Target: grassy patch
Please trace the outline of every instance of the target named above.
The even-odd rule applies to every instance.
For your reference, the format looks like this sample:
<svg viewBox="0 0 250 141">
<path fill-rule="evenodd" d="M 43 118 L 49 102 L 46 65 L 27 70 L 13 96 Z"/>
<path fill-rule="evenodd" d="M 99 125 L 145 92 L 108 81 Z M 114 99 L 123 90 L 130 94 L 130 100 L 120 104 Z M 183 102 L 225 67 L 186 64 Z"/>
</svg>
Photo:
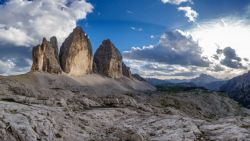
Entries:
<svg viewBox="0 0 250 141">
<path fill-rule="evenodd" d="M 205 88 L 197 87 L 189 87 L 181 86 L 175 85 L 177 86 L 171 86 L 160 85 L 156 86 L 157 90 L 161 92 L 165 92 L 174 93 L 182 92 L 186 91 L 185 92 L 197 90 L 205 90 L 203 91 L 207 90 Z"/>
<path fill-rule="evenodd" d="M 241 125 L 240 127 L 242 128 L 249 129 L 250 129 L 250 125 Z"/>
<path fill-rule="evenodd" d="M 2 98 L 1 101 L 8 102 L 17 102 L 12 98 Z"/>
</svg>

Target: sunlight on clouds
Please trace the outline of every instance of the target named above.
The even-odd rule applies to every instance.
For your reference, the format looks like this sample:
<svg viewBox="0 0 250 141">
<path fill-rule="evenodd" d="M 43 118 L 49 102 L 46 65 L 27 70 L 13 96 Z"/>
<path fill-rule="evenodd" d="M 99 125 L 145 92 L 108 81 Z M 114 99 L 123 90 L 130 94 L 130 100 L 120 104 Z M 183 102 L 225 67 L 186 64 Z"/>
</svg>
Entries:
<svg viewBox="0 0 250 141">
<path fill-rule="evenodd" d="M 185 12 L 185 17 L 189 18 L 188 19 L 188 22 L 195 22 L 197 19 L 199 14 L 194 10 L 190 7 L 188 6 L 186 7 L 178 7 L 178 11 L 181 11 Z"/>
<path fill-rule="evenodd" d="M 10 60 L 4 61 L 0 60 L 0 73 L 2 74 L 6 74 L 7 75 L 10 71 L 12 69 L 16 66 L 16 64 Z"/>
<path fill-rule="evenodd" d="M 250 56 L 248 51 L 250 43 L 248 39 L 250 36 L 250 30 L 249 26 L 241 21 L 231 22 L 224 20 L 219 22 L 204 23 L 197 27 L 192 29 L 187 32 L 180 30 L 176 30 L 173 32 L 168 32 L 162 35 L 158 45 L 152 45 L 140 47 L 132 47 L 130 51 L 124 52 L 124 57 L 126 60 L 127 65 L 131 67 L 134 73 L 139 73 L 145 77 L 165 79 L 171 79 L 175 78 L 182 79 L 187 79 L 195 77 L 200 74 L 204 73 L 223 79 L 227 79 L 245 73 L 249 68 L 249 62 Z M 196 61 L 202 60 L 203 58 L 209 62 L 206 66 L 198 65 Z M 191 53 L 193 52 L 198 53 L 198 57 L 191 59 L 196 55 Z M 173 58 L 175 53 L 178 53 L 177 57 Z M 200 64 L 204 64 L 207 61 L 205 61 Z M 187 48 L 191 45 L 192 48 Z M 166 56 L 171 56 L 170 59 Z M 184 63 L 188 60 L 189 63 Z M 184 60 L 183 64 L 182 60 Z"/>
<path fill-rule="evenodd" d="M 188 31 L 193 37 L 193 38 L 199 42 L 200 46 L 202 46 L 204 51 L 203 53 L 207 56 L 211 56 L 215 53 L 218 48 L 222 49 L 226 47 L 231 47 L 236 50 L 237 54 L 241 57 L 250 59 L 250 53 L 249 55 L 250 47 L 250 27 L 249 22 L 248 20 L 232 19 L 218 19 L 211 21 L 205 22 L 194 28 Z"/>
<path fill-rule="evenodd" d="M 125 64 L 130 67 L 133 73 L 137 73 L 146 78 L 170 79 L 191 79 L 196 77 L 200 74 L 205 73 L 213 76 L 220 79 L 229 79 L 242 74 L 245 73 L 245 70 L 239 69 L 234 69 L 230 68 L 224 69 L 220 71 L 215 71 L 214 68 L 216 68 L 216 64 L 211 65 L 211 67 L 207 67 L 187 66 L 178 65 L 166 64 L 155 62 L 146 61 L 129 59 L 124 59 Z"/>
</svg>

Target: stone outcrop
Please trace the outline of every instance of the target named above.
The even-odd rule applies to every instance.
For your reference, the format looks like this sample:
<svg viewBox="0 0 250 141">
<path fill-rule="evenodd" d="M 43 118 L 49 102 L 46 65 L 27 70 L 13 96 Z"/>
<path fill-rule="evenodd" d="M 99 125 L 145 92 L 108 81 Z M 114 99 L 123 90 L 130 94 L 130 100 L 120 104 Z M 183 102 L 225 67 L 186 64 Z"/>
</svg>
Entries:
<svg viewBox="0 0 250 141">
<path fill-rule="evenodd" d="M 58 58 L 58 54 L 56 54 L 56 52 L 58 49 L 56 45 L 55 46 L 56 40 L 56 39 L 57 38 L 53 37 L 51 42 L 47 41 L 44 37 L 42 44 L 35 47 L 34 47 L 32 51 L 33 63 L 31 70 L 34 71 L 46 72 L 50 73 L 54 73 L 58 74 L 62 72 L 59 64 L 57 58 Z"/>
<path fill-rule="evenodd" d="M 132 78 L 132 75 L 129 67 L 127 67 L 123 62 L 122 64 L 122 70 L 123 76 L 125 76 L 129 78 Z"/>
<path fill-rule="evenodd" d="M 122 60 L 122 56 L 119 50 L 115 46 L 109 39 L 103 41 L 99 48 L 97 50 L 95 54 L 93 59 L 91 43 L 86 33 L 82 29 L 81 27 L 76 27 L 70 35 L 66 39 L 63 43 L 59 52 L 57 38 L 55 37 L 51 37 L 49 42 L 44 38 L 42 45 L 33 48 L 33 62 L 32 71 L 41 71 L 51 73 L 60 73 L 64 71 L 66 73 L 73 76 L 83 76 L 87 74 L 96 73 L 109 77 L 117 79 L 121 78 L 124 76 L 129 78 L 133 78 L 131 73 L 130 68 L 125 65 Z"/>
<path fill-rule="evenodd" d="M 118 49 L 115 46 L 108 38 L 106 41 L 105 39 L 97 50 L 94 56 L 94 67 L 96 72 L 102 75 L 113 78 L 120 78 L 123 76 L 122 67 L 122 56 Z"/>
<path fill-rule="evenodd" d="M 137 80 L 142 81 L 147 81 L 145 79 L 138 74 L 134 74 L 131 76 Z"/>
<path fill-rule="evenodd" d="M 249 72 L 237 77 L 233 78 L 224 84 L 220 89 L 220 90 L 225 92 L 233 99 L 237 101 L 244 106 L 248 108 L 250 108 L 250 70 Z"/>
<path fill-rule="evenodd" d="M 71 75 L 77 76 L 81 76 L 92 73 L 92 65 L 93 61 L 92 48 L 90 41 L 88 38 L 87 34 L 79 27 L 76 27 L 66 40 L 63 43 L 61 47 L 59 58 L 61 67 L 63 71 Z"/>
</svg>

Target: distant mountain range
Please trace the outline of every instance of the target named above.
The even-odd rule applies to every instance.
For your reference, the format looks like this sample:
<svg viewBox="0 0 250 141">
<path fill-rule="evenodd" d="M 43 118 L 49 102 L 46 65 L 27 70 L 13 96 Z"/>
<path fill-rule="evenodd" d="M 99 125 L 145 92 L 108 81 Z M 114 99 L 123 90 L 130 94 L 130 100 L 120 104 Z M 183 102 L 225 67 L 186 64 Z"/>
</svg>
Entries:
<svg viewBox="0 0 250 141">
<path fill-rule="evenodd" d="M 183 80 L 179 79 L 163 80 L 152 78 L 147 78 L 146 80 L 151 84 L 157 86 L 161 86 L 170 87 L 174 86 L 187 87 L 194 87 L 205 88 L 209 90 L 217 91 L 221 91 L 227 93 L 228 96 L 237 101 L 244 106 L 248 108 L 250 108 L 250 70 L 249 72 L 231 79 L 229 80 L 222 80 L 206 74 L 202 74 L 198 77 L 193 79 L 185 79 Z"/>
<path fill-rule="evenodd" d="M 174 79 L 164 80 L 153 78 L 147 78 L 146 80 L 151 84 L 156 86 L 161 85 L 170 85 L 171 83 L 176 85 L 192 87 L 196 86 L 197 87 L 202 87 L 210 90 L 214 90 L 217 91 L 221 89 L 219 88 L 227 82 L 228 81 L 224 80 L 218 79 L 212 76 L 205 74 L 201 74 L 200 76 L 192 79 Z"/>
</svg>

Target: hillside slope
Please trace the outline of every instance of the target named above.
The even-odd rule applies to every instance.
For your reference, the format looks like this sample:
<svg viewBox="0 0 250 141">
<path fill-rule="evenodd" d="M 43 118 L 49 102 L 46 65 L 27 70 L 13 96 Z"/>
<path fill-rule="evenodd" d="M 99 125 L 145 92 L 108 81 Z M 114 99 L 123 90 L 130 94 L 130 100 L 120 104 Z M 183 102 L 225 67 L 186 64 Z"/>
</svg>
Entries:
<svg viewBox="0 0 250 141">
<path fill-rule="evenodd" d="M 229 96 L 237 101 L 243 105 L 249 108 L 250 108 L 250 72 L 247 73 L 242 75 L 234 78 L 229 81 L 224 85 L 221 87 L 221 91 L 225 91 Z"/>
<path fill-rule="evenodd" d="M 140 81 L 128 79 L 112 79 L 96 75 L 90 75 L 83 77 L 70 77 L 66 75 L 55 75 L 43 73 L 30 73 L 25 75 L 6 77 L 0 77 L 0 140 L 3 141 L 66 141 L 70 140 L 75 141 L 118 141 L 122 140 L 137 141 L 145 141 L 149 140 L 158 141 L 166 140 L 177 141 L 182 140 L 186 141 L 207 140 L 248 140 L 250 137 L 250 111 L 238 105 L 238 103 L 223 95 L 218 93 L 212 93 L 201 90 L 174 93 L 153 91 L 154 87 Z"/>
</svg>

